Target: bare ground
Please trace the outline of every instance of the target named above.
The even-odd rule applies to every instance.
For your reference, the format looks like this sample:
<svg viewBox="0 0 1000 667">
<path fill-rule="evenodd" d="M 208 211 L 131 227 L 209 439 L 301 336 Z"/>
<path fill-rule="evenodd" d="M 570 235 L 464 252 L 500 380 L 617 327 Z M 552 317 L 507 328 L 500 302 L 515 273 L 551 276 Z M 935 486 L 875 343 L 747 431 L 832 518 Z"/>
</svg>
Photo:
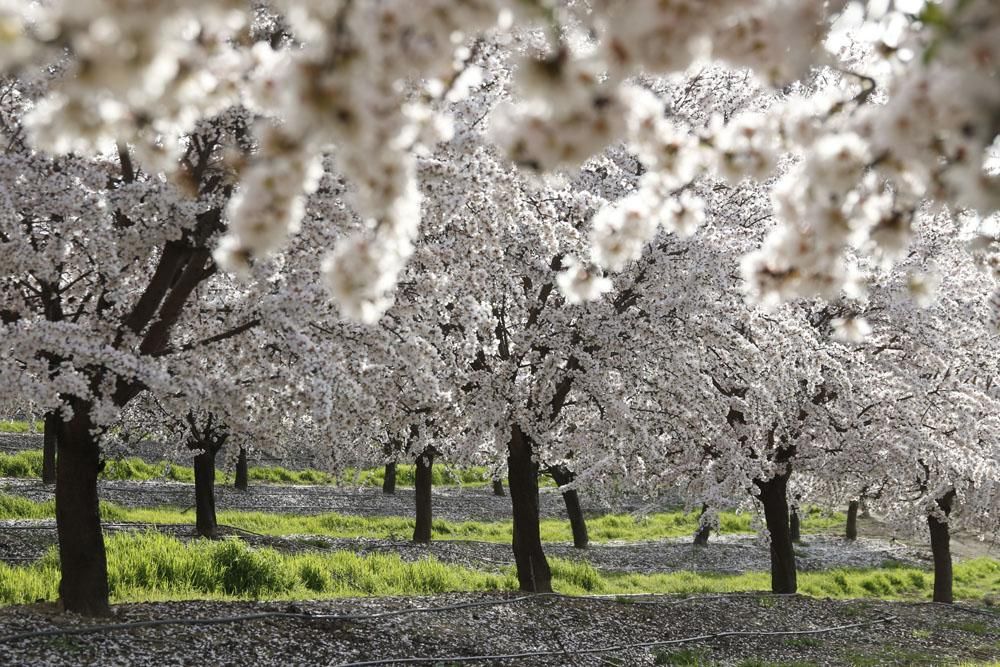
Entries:
<svg viewBox="0 0 1000 667">
<path fill-rule="evenodd" d="M 538 597 L 498 594 L 448 594 L 426 598 L 350 599 L 292 604 L 195 602 L 119 605 L 109 622 L 119 623 L 162 619 L 200 619 L 275 611 L 285 616 L 208 625 L 161 625 L 90 634 L 16 638 L 16 633 L 70 629 L 93 625 L 98 621 L 59 613 L 50 605 L 0 609 L 0 665 L 309 665 L 394 664 L 394 659 L 409 659 L 402 664 L 447 665 L 564 665 L 568 666 L 682 664 L 759 665 L 763 664 L 868 665 L 931 665 L 1000 660 L 1000 614 L 958 606 L 864 601 L 839 601 L 757 594 L 613 599 Z M 436 608 L 470 604 L 474 606 L 416 611 L 415 607 Z M 352 619 L 320 617 L 329 614 L 356 616 Z M 355 617 L 389 612 L 376 618 Z"/>
<path fill-rule="evenodd" d="M 513 593 L 443 595 L 425 598 L 370 598 L 298 603 L 201 601 L 118 605 L 113 619 L 97 621 L 59 613 L 53 604 L 0 608 L 0 665 L 344 665 L 353 664 L 600 665 L 705 664 L 736 665 L 934 665 L 1000 661 L 1000 614 L 988 608 L 871 601 L 842 601 L 752 594 L 614 599 L 537 597 L 524 599 Z M 753 536 L 715 536 L 707 549 L 695 548 L 683 540 L 597 545 L 582 552 L 567 544 L 546 545 L 549 555 L 586 560 L 603 570 L 649 572 L 683 569 L 738 571 L 767 569 L 767 548 Z M 257 487 L 250 495 L 224 489 L 220 505 L 301 513 L 331 511 L 357 514 L 409 516 L 412 511 L 412 491 L 387 499 L 376 490 L 310 489 L 303 487 Z M 925 564 L 928 550 L 923 536 L 870 520 L 860 526 L 864 538 L 851 545 L 836 537 L 807 535 L 798 552 L 801 569 L 876 566 L 888 560 Z M 436 542 L 429 546 L 414 545 L 406 540 L 332 539 L 309 536 L 272 538 L 243 534 L 250 543 L 288 550 L 349 548 L 359 552 L 392 551 L 410 560 L 432 554 L 443 560 L 492 569 L 512 564 L 509 545 L 474 542 Z M 435 515 L 452 518 L 508 518 L 510 498 L 493 498 L 488 490 L 462 489 L 435 492 Z M 15 562 L 31 561 L 55 541 L 52 521 L 31 521 L 0 524 L 0 559 Z M 106 483 L 101 496 L 128 505 L 181 504 L 193 495 L 189 484 Z M 17 633 L 71 629 L 96 623 L 210 618 L 261 613 L 281 615 L 214 624 L 127 627 L 110 632 L 17 638 Z M 960 534 L 953 545 L 959 558 L 998 554 L 994 546 Z M 51 492 L 37 483 L 0 479 L 0 489 L 40 500 Z M 550 516 L 565 516 L 557 494 L 545 494 L 542 509 Z M 190 527 L 157 528 L 187 539 Z M 108 530 L 138 530 L 149 526 L 112 523 Z"/>
</svg>

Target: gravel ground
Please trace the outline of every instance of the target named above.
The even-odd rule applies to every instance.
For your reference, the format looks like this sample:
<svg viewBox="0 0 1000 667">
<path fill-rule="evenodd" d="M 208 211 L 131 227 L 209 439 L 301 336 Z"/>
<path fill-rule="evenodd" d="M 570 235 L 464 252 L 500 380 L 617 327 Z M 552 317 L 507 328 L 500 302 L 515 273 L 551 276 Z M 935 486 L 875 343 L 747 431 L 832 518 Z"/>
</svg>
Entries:
<svg viewBox="0 0 1000 667">
<path fill-rule="evenodd" d="M 413 488 L 398 488 L 394 495 L 385 495 L 378 488 L 317 486 L 255 485 L 246 493 L 229 486 L 216 486 L 217 509 L 314 514 L 330 512 L 366 516 L 395 516 L 412 517 L 415 505 Z M 434 518 L 456 521 L 479 520 L 484 521 L 509 520 L 511 516 L 510 498 L 493 496 L 490 488 L 454 487 L 434 488 Z M 160 481 L 100 481 L 99 486 L 100 499 L 128 507 L 172 506 L 186 508 L 194 505 L 194 489 L 192 484 Z M 666 511 L 677 508 L 676 499 L 663 498 L 652 504 L 635 499 L 621 498 L 615 500 L 614 505 L 582 497 L 583 510 L 589 514 Z M 0 492 L 25 497 L 35 501 L 46 501 L 53 498 L 54 486 L 30 479 L 0 478 Z M 556 488 L 541 488 L 540 493 L 540 512 L 543 517 L 566 518 L 565 505 Z"/>
<path fill-rule="evenodd" d="M 794 597 L 778 598 L 762 594 L 614 599 L 538 597 L 517 600 L 517 594 L 456 594 L 421 598 L 377 598 L 295 603 L 197 602 L 118 605 L 113 620 L 99 621 L 58 613 L 52 604 L 0 609 L 0 665 L 249 665 L 308 665 L 393 664 L 393 658 L 411 658 L 408 664 L 451 665 L 459 658 L 472 665 L 619 665 L 698 664 L 743 665 L 780 660 L 780 664 L 855 665 L 949 664 L 1000 659 L 1000 614 L 957 606 L 861 601 L 835 601 Z M 132 622 L 159 619 L 197 619 L 271 612 L 290 615 L 209 625 L 161 625 L 82 635 L 60 635 L 16 639 L 9 636 L 24 632 L 79 628 L 101 622 Z M 699 640 L 654 647 L 624 646 L 700 636 Z M 758 635 L 753 633 L 819 630 L 839 627 L 835 631 L 809 634 Z M 476 606 L 415 612 L 414 607 Z M 316 618 L 319 614 L 352 615 L 353 619 Z M 726 632 L 746 632 L 750 635 L 703 637 Z M 469 657 L 523 654 L 509 659 Z M 373 619 L 355 616 L 391 613 Z"/>
</svg>

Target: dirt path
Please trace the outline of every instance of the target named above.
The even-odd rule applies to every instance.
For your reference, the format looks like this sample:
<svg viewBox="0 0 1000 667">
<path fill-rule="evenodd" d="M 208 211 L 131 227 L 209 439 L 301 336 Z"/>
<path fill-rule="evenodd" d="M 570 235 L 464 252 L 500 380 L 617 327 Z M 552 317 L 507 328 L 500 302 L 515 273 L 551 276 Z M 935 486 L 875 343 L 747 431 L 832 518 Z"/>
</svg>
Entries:
<svg viewBox="0 0 1000 667">
<path fill-rule="evenodd" d="M 515 594 L 465 594 L 415 598 L 347 599 L 328 602 L 282 603 L 195 602 L 118 605 L 113 622 L 206 618 L 276 611 L 283 616 L 210 625 L 161 625 L 94 634 L 12 639 L 16 633 L 78 628 L 95 621 L 58 613 L 49 605 L 0 609 L 0 665 L 249 665 L 258 666 L 392 664 L 393 658 L 425 658 L 415 664 L 444 666 L 459 658 L 471 665 L 564 665 L 568 666 L 682 664 L 748 665 L 780 660 L 782 664 L 834 665 L 933 664 L 1000 659 L 1000 614 L 939 605 L 784 598 L 761 595 L 713 595 L 685 599 L 664 597 L 620 600 L 540 597 L 521 598 Z M 354 619 L 317 618 L 322 614 L 361 616 L 388 612 L 393 615 Z M 652 647 L 635 645 L 693 638 L 699 639 Z M 511 658 L 468 658 L 518 654 Z M 710 636 L 737 631 L 742 635 Z"/>
</svg>

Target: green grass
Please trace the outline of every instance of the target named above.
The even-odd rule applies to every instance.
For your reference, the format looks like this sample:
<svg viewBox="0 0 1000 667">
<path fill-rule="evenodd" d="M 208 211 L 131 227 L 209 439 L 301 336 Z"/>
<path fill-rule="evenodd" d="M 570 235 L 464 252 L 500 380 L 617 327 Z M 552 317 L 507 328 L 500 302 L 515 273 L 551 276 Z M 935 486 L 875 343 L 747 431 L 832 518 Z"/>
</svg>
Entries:
<svg viewBox="0 0 1000 667">
<path fill-rule="evenodd" d="M 406 517 L 367 517 L 331 513 L 315 515 L 305 515 L 234 511 L 220 511 L 217 516 L 220 523 L 270 536 L 311 535 L 335 538 L 363 537 L 380 538 L 409 538 L 413 532 L 414 520 Z M 592 542 L 651 540 L 690 537 L 697 526 L 697 513 L 669 512 L 649 515 L 638 519 L 630 515 L 606 515 L 588 519 L 588 529 Z M 438 519 L 432 522 L 432 539 L 467 540 L 510 543 L 512 535 L 512 521 L 471 521 L 457 522 Z M 142 522 L 164 524 L 189 524 L 193 522 L 193 514 L 181 508 L 125 508 L 111 503 L 101 502 L 102 515 L 105 520 Z M 54 507 L 49 503 L 36 503 L 16 497 L 0 494 L 0 519 L 33 519 L 54 517 Z M 571 529 L 567 521 L 560 519 L 543 519 L 541 523 L 541 537 L 546 542 L 572 542 Z M 721 525 L 724 533 L 752 533 L 749 514 L 721 513 Z M 818 514 L 803 519 L 803 530 L 808 531 L 824 531 L 841 525 L 842 515 L 835 514 Z"/>
<path fill-rule="evenodd" d="M 186 544 L 174 538 L 153 532 L 115 535 L 107 539 L 109 587 L 115 602 L 190 599 L 304 599 L 328 597 L 391 595 L 422 595 L 453 591 L 512 590 L 518 586 L 513 572 L 494 574 L 443 564 L 432 557 L 408 564 L 395 555 L 373 554 L 362 556 L 344 551 L 325 554 L 285 554 L 269 549 L 252 549 L 236 538 L 216 542 L 200 540 Z M 58 553 L 53 547 L 40 561 L 28 566 L 16 567 L 0 564 L 0 604 L 29 603 L 40 599 L 53 600 L 57 597 Z"/>
<path fill-rule="evenodd" d="M 274 484 L 319 485 L 344 485 L 381 486 L 384 479 L 384 468 L 348 469 L 338 475 L 312 469 L 291 470 L 278 466 L 250 466 L 248 473 L 251 482 Z M 193 483 L 194 477 L 193 468 L 164 461 L 149 463 L 137 457 L 107 460 L 101 479 L 138 481 L 165 480 Z M 439 464 L 433 468 L 432 479 L 434 486 L 484 486 L 492 480 L 485 467 L 457 468 Z M 36 449 L 9 454 L 0 452 L 0 477 L 31 478 L 41 476 L 42 452 Z M 397 464 L 397 486 L 413 487 L 415 478 L 415 466 L 411 464 Z M 0 422 L 0 432 L 30 432 L 28 422 Z M 232 484 L 234 476 L 231 472 L 216 469 L 216 483 Z"/>
<path fill-rule="evenodd" d="M 700 666 L 711 665 L 715 663 L 708 658 L 709 654 L 706 649 L 698 648 L 682 648 L 680 649 L 654 649 L 653 653 L 655 665 Z"/>
<path fill-rule="evenodd" d="M 372 554 L 362 556 L 346 551 L 285 554 L 268 548 L 254 549 L 234 537 L 223 541 L 196 540 L 187 543 L 155 532 L 115 534 L 107 538 L 109 582 L 113 599 L 118 602 L 207 598 L 253 598 L 298 599 L 346 596 L 419 595 L 458 591 L 516 590 L 517 584 L 512 566 L 495 573 L 442 563 L 432 557 L 407 564 L 398 555 Z M 733 575 L 685 572 L 650 574 L 602 573 L 585 562 L 551 559 L 554 589 L 570 595 L 651 593 L 684 595 L 767 590 L 769 577 L 764 571 Z M 927 599 L 928 591 L 907 585 L 911 573 L 927 574 L 910 568 L 801 573 L 800 592 L 820 596 L 837 573 L 852 585 L 829 596 L 838 598 Z M 53 547 L 37 562 L 22 566 L 0 565 L 0 604 L 25 603 L 55 599 L 58 579 L 58 552 Z M 984 591 L 995 589 L 1000 570 L 999 561 L 981 559 L 957 564 L 955 570 L 966 578 L 966 584 L 955 591 L 957 599 L 980 599 Z M 891 574 L 902 574 L 894 588 L 874 592 L 862 582 Z M 976 626 L 976 634 L 986 630 Z"/>
<path fill-rule="evenodd" d="M 36 432 L 41 433 L 44 429 L 44 423 L 41 419 L 34 422 L 34 429 L 32 429 L 32 423 L 28 421 L 18 420 L 0 420 L 0 433 L 25 433 Z"/>
</svg>

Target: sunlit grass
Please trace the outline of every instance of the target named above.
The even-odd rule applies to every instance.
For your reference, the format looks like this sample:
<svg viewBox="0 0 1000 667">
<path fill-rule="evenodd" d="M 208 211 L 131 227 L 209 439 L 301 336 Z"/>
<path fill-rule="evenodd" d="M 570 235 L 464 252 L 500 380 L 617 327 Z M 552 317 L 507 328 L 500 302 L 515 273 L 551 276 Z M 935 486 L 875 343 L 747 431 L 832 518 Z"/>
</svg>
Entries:
<svg viewBox="0 0 1000 667">
<path fill-rule="evenodd" d="M 361 469 L 350 468 L 337 475 L 312 469 L 292 470 L 279 466 L 250 466 L 247 472 L 251 483 L 303 485 L 340 485 L 381 486 L 384 479 L 384 467 Z M 107 460 L 101 479 L 140 481 L 161 480 L 194 483 L 193 467 L 162 461 L 151 463 L 135 457 Z M 0 453 L 0 477 L 25 478 L 41 477 L 42 461 L 42 450 L 34 449 L 11 453 Z M 458 468 L 446 465 L 436 465 L 432 473 L 432 483 L 436 486 L 458 486 L 481 487 L 492 481 L 485 467 Z M 415 478 L 415 466 L 411 464 L 397 464 L 397 486 L 413 487 Z M 216 469 L 216 483 L 231 484 L 234 480 L 234 472 Z M 9 426 L 9 432 L 30 432 L 28 422 L 0 422 Z"/>
<path fill-rule="evenodd" d="M 219 523 L 269 536 L 312 535 L 333 538 L 365 537 L 382 539 L 409 538 L 413 533 L 414 519 L 405 517 L 370 517 L 332 513 L 305 515 L 223 510 L 217 513 Z M 698 526 L 698 513 L 677 511 L 652 514 L 637 518 L 630 515 L 605 515 L 588 519 L 587 524 L 592 542 L 636 541 L 691 537 Z M 512 521 L 452 521 L 437 519 L 432 522 L 432 539 L 465 540 L 510 543 L 512 535 Z M 102 501 L 101 508 L 103 520 L 163 524 L 191 524 L 195 520 L 193 514 L 180 508 L 165 507 L 151 508 L 127 508 Z M 0 493 L 0 519 L 34 519 L 54 517 L 54 506 L 51 502 L 39 503 Z M 817 511 L 808 512 L 803 518 L 802 528 L 805 533 L 825 532 L 838 529 L 844 522 L 843 514 Z M 542 540 L 548 542 L 572 542 L 571 526 L 565 519 L 543 519 L 540 523 Z M 723 534 L 748 534 L 753 532 L 750 514 L 724 512 L 719 516 Z"/>
<path fill-rule="evenodd" d="M 35 421 L 33 425 L 32 422 L 23 420 L 0 420 L 0 433 L 29 433 L 33 432 L 42 433 L 44 429 L 44 422 L 40 420 Z"/>
<path fill-rule="evenodd" d="M 350 596 L 419 595 L 464 591 L 500 591 L 517 589 L 513 567 L 495 573 L 444 563 L 432 557 L 408 563 L 395 554 L 361 554 L 345 551 L 286 554 L 268 548 L 254 549 L 235 538 L 219 541 L 198 540 L 187 543 L 155 532 L 113 535 L 107 539 L 109 584 L 114 602 L 195 599 L 305 599 Z M 565 594 L 663 594 L 688 595 L 768 590 L 768 573 L 719 574 L 687 572 L 648 574 L 620 574 L 600 572 L 587 563 L 550 558 L 554 589 Z M 930 596 L 932 574 L 916 568 L 902 567 L 799 573 L 800 592 L 806 595 L 844 599 L 927 600 Z M 13 604 L 56 599 L 59 557 L 54 547 L 38 562 L 24 566 L 0 565 L 0 603 Z M 1000 585 L 1000 562 L 988 558 L 955 564 L 956 600 L 978 600 Z"/>
</svg>

